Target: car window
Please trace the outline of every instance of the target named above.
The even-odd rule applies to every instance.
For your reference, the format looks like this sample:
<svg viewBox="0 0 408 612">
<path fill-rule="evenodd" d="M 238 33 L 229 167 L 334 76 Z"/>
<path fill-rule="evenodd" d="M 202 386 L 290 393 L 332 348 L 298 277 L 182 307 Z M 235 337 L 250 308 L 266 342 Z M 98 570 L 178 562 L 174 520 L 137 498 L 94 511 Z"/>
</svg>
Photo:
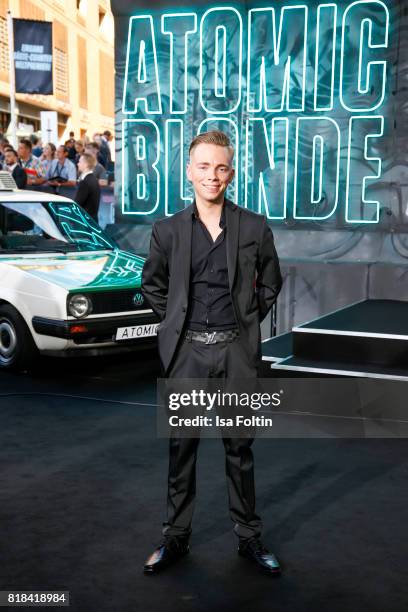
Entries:
<svg viewBox="0 0 408 612">
<path fill-rule="evenodd" d="M 108 238 L 97 224 L 86 212 L 73 202 L 12 202 L 4 203 L 0 204 L 0 253 L 19 252 L 31 252 L 103 250 L 116 248 L 114 242 Z"/>
<path fill-rule="evenodd" d="M 46 234 L 53 238 L 66 242 L 68 241 L 59 230 L 54 221 L 44 206 L 38 203 L 4 203 L 2 204 L 7 210 L 5 217 L 6 224 L 4 233 L 8 235 L 20 232 L 28 235 L 36 233 L 37 235 Z"/>
</svg>

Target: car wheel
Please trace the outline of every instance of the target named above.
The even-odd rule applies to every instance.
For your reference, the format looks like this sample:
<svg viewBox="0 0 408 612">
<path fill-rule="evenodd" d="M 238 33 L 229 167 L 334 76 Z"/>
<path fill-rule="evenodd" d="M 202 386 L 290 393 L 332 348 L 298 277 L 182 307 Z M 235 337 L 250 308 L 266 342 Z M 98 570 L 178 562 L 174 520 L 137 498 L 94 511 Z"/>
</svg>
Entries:
<svg viewBox="0 0 408 612">
<path fill-rule="evenodd" d="M 33 362 L 35 357 L 38 352 L 31 334 L 23 318 L 15 308 L 10 305 L 0 305 L 0 369 L 19 370 L 26 368 Z"/>
</svg>

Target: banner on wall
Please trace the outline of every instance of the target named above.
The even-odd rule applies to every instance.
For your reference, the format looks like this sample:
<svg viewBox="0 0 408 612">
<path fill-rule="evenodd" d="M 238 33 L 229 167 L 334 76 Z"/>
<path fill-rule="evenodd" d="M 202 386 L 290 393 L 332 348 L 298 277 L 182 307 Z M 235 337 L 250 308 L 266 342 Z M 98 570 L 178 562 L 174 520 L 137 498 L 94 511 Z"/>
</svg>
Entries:
<svg viewBox="0 0 408 612">
<path fill-rule="evenodd" d="M 310 222 L 345 227 L 380 223 L 382 211 L 393 204 L 393 193 L 386 197 L 384 185 L 389 179 L 395 111 L 391 97 L 392 68 L 396 61 L 395 12 L 380 0 L 343 0 L 335 4 L 314 0 L 306 4 L 278 0 L 267 6 L 209 6 L 180 11 L 171 6 L 152 9 L 144 5 L 138 14 L 123 15 L 118 10 L 116 48 L 116 100 L 120 157 L 117 165 L 122 175 L 120 198 L 124 215 L 149 218 L 172 215 L 192 201 L 193 193 L 185 172 L 190 141 L 197 133 L 219 128 L 229 135 L 235 149 L 235 179 L 226 193 L 231 199 L 277 223 L 303 224 Z"/>
<path fill-rule="evenodd" d="M 16 93 L 40 94 L 47 95 L 53 94 L 52 46 L 52 23 L 50 22 L 22 19 L 13 19 L 14 51 L 15 79 L 15 85 Z"/>
</svg>

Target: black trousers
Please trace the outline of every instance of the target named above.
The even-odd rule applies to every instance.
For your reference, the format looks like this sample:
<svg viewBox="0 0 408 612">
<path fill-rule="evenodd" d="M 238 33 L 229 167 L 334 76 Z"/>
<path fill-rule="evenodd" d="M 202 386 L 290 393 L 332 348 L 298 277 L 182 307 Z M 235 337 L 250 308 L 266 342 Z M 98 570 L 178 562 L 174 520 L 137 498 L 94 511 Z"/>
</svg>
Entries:
<svg viewBox="0 0 408 612">
<path fill-rule="evenodd" d="M 201 342 L 184 340 L 178 349 L 168 374 L 168 378 L 257 378 L 258 370 L 249 362 L 245 348 L 238 338 L 230 342 L 223 342 L 207 345 Z M 241 540 L 260 535 L 262 527 L 261 518 L 255 513 L 255 495 L 253 454 L 251 448 L 254 437 L 236 438 L 223 438 L 230 516 L 234 524 L 234 532 Z M 163 526 L 163 534 L 184 537 L 190 537 L 196 489 L 196 467 L 197 451 L 200 438 L 181 438 L 173 431 L 169 443 L 169 462 L 167 508 L 167 518 Z"/>
</svg>

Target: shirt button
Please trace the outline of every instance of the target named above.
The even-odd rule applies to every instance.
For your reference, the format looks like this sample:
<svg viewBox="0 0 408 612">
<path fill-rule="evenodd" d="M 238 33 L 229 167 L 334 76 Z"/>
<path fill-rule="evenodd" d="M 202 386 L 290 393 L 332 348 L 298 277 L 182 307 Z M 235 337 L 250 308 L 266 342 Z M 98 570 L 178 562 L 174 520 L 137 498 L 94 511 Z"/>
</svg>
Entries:
<svg viewBox="0 0 408 612">
<path fill-rule="evenodd" d="M 210 273 L 213 273 L 214 271 L 214 270 L 212 267 L 210 270 Z"/>
</svg>

